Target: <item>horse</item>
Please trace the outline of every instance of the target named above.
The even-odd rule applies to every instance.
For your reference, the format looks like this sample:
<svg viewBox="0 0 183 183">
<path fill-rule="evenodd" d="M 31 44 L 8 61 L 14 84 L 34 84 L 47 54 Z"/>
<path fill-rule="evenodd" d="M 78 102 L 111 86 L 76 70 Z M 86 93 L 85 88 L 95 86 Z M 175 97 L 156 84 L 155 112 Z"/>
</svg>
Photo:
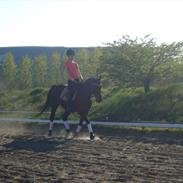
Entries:
<svg viewBox="0 0 183 183">
<path fill-rule="evenodd" d="M 84 120 L 86 123 L 88 128 L 89 134 L 90 139 L 92 140 L 95 138 L 93 130 L 90 121 L 89 121 L 87 116 L 90 109 L 92 105 L 92 97 L 94 97 L 98 103 L 102 101 L 101 88 L 102 87 L 101 82 L 101 78 L 93 78 L 93 77 L 86 80 L 81 84 L 80 85 L 76 93 L 75 94 L 74 99 L 72 105 L 73 105 L 73 109 L 70 113 L 66 110 L 67 106 L 67 101 L 63 98 L 65 97 L 61 97 L 67 86 L 68 85 L 56 85 L 52 86 L 48 92 L 46 101 L 40 113 L 43 113 L 46 109 L 51 108 L 51 111 L 50 118 L 48 135 L 50 136 L 52 135 L 53 123 L 55 115 L 57 109 L 61 104 L 61 106 L 64 110 L 64 112 L 62 118 L 64 122 L 64 126 L 67 133 L 68 135 L 70 131 L 70 127 L 67 121 L 67 119 L 70 114 L 75 112 L 79 114 L 80 118 L 79 123 L 76 130 L 76 134 L 77 134 L 81 131 L 83 124 Z"/>
</svg>

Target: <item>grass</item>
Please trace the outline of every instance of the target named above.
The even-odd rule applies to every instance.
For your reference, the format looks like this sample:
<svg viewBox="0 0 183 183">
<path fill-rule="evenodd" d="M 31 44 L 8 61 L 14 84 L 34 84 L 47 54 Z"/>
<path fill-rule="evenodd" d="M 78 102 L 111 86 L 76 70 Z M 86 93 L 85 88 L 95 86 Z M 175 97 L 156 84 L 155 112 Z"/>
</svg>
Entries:
<svg viewBox="0 0 183 183">
<path fill-rule="evenodd" d="M 168 128 L 152 127 L 143 127 L 145 126 L 141 127 L 137 127 L 123 126 L 112 126 L 108 125 L 110 126 L 96 125 L 99 127 L 104 128 L 108 128 L 113 130 L 118 129 L 129 129 L 141 132 L 145 131 L 148 132 L 181 132 L 183 135 L 183 128 Z"/>
<path fill-rule="evenodd" d="M 94 102 L 89 115 L 89 119 L 96 121 L 137 121 L 141 122 L 146 121 L 150 122 L 175 123 L 183 123 L 183 87 L 182 83 L 177 85 L 173 85 L 165 88 L 158 89 L 154 88 L 153 90 L 146 94 L 143 92 L 143 88 L 138 88 L 106 89 L 107 88 L 102 89 L 103 101 L 99 104 Z M 44 103 L 46 99 L 48 88 L 36 88 L 34 89 L 29 89 L 22 91 L 15 90 L 9 91 L 0 91 L 0 110 L 30 111 L 39 112 L 41 107 Z M 0 117 L 32 118 L 37 118 L 37 116 L 33 114 L 10 114 L 0 113 Z M 58 108 L 58 114 L 56 115 L 56 119 L 60 119 L 63 111 Z M 46 119 L 50 118 L 48 113 L 43 115 L 39 116 L 39 118 Z M 78 115 L 71 115 L 69 119 L 78 120 Z"/>
<path fill-rule="evenodd" d="M 142 88 L 135 89 L 131 88 L 127 89 L 121 89 L 113 93 L 112 97 L 107 98 L 99 105 L 95 106 L 94 110 L 90 114 L 92 120 L 113 121 L 147 121 L 151 122 L 156 121 L 162 122 L 181 123 L 183 122 L 183 109 L 182 111 L 183 105 L 183 85 L 179 84 L 180 85 L 174 85 L 164 88 L 158 89 L 154 89 L 148 93 L 144 93 Z"/>
</svg>

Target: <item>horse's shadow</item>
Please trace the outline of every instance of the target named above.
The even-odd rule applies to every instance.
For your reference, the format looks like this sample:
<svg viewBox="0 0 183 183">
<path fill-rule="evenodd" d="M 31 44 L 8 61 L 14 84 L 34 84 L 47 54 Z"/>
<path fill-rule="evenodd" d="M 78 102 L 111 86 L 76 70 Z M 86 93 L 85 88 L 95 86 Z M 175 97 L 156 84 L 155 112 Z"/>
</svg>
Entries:
<svg viewBox="0 0 183 183">
<path fill-rule="evenodd" d="M 35 152 L 45 152 L 43 153 L 49 152 L 56 151 L 62 146 L 68 142 L 68 140 L 61 139 L 55 138 L 49 138 L 38 136 L 39 137 L 35 136 L 37 137 L 19 137 L 15 138 L 12 142 L 9 143 L 4 145 L 5 148 L 9 150 L 23 150 Z"/>
</svg>

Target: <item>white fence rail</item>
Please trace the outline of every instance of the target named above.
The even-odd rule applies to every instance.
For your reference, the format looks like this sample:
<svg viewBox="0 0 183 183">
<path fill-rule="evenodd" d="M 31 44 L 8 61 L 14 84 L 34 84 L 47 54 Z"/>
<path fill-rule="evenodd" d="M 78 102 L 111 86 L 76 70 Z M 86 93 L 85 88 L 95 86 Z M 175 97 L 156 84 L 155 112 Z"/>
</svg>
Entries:
<svg viewBox="0 0 183 183">
<path fill-rule="evenodd" d="M 138 127 L 150 127 L 167 128 L 183 128 L 183 124 L 166 124 L 154 123 L 134 122 L 97 122 L 94 121 L 90 122 L 94 125 L 98 125 L 111 126 L 121 126 Z M 50 120 L 36 119 L 19 118 L 0 118 L 0 122 L 23 122 L 40 123 L 48 123 L 49 121 Z M 59 120 L 55 120 L 54 123 L 64 124 L 63 123 L 63 121 Z M 67 121 L 71 124 L 76 124 L 79 122 L 73 121 Z"/>
<path fill-rule="evenodd" d="M 98 122 L 92 121 L 91 123 L 94 125 L 115 126 L 121 126 L 138 127 L 150 127 L 167 128 L 183 128 L 183 124 L 178 124 L 158 123 L 141 122 Z M 23 122 L 40 123 L 48 123 L 49 121 L 50 120 L 37 119 L 19 118 L 0 118 L 0 122 Z M 4 110 L 0 110 L 0 113 L 6 113 L 13 114 L 11 113 L 24 114 L 39 114 L 39 112 L 27 111 L 14 111 Z M 54 123 L 64 124 L 63 123 L 63 121 L 59 120 L 55 120 Z M 71 124 L 76 124 L 79 122 L 75 121 L 67 121 Z M 50 114 L 50 112 L 43 112 L 46 114 Z"/>
</svg>

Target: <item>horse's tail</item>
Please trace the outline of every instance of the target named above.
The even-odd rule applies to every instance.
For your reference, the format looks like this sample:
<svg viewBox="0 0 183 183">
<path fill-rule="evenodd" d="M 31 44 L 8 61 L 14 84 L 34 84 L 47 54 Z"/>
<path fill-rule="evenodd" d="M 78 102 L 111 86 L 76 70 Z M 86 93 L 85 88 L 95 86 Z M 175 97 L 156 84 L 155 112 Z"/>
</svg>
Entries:
<svg viewBox="0 0 183 183">
<path fill-rule="evenodd" d="M 51 87 L 48 92 L 47 97 L 45 104 L 41 107 L 41 111 L 40 111 L 39 115 L 43 113 L 45 110 L 49 109 L 50 106 L 51 108 L 51 94 L 53 90 L 56 86 L 57 85 L 55 85 Z"/>
<path fill-rule="evenodd" d="M 40 112 L 39 115 L 43 113 L 43 112 L 51 107 L 56 106 L 58 106 L 60 103 L 60 97 L 61 93 L 65 87 L 64 85 L 53 85 L 48 92 L 47 98 L 45 103 L 42 107 Z"/>
</svg>

